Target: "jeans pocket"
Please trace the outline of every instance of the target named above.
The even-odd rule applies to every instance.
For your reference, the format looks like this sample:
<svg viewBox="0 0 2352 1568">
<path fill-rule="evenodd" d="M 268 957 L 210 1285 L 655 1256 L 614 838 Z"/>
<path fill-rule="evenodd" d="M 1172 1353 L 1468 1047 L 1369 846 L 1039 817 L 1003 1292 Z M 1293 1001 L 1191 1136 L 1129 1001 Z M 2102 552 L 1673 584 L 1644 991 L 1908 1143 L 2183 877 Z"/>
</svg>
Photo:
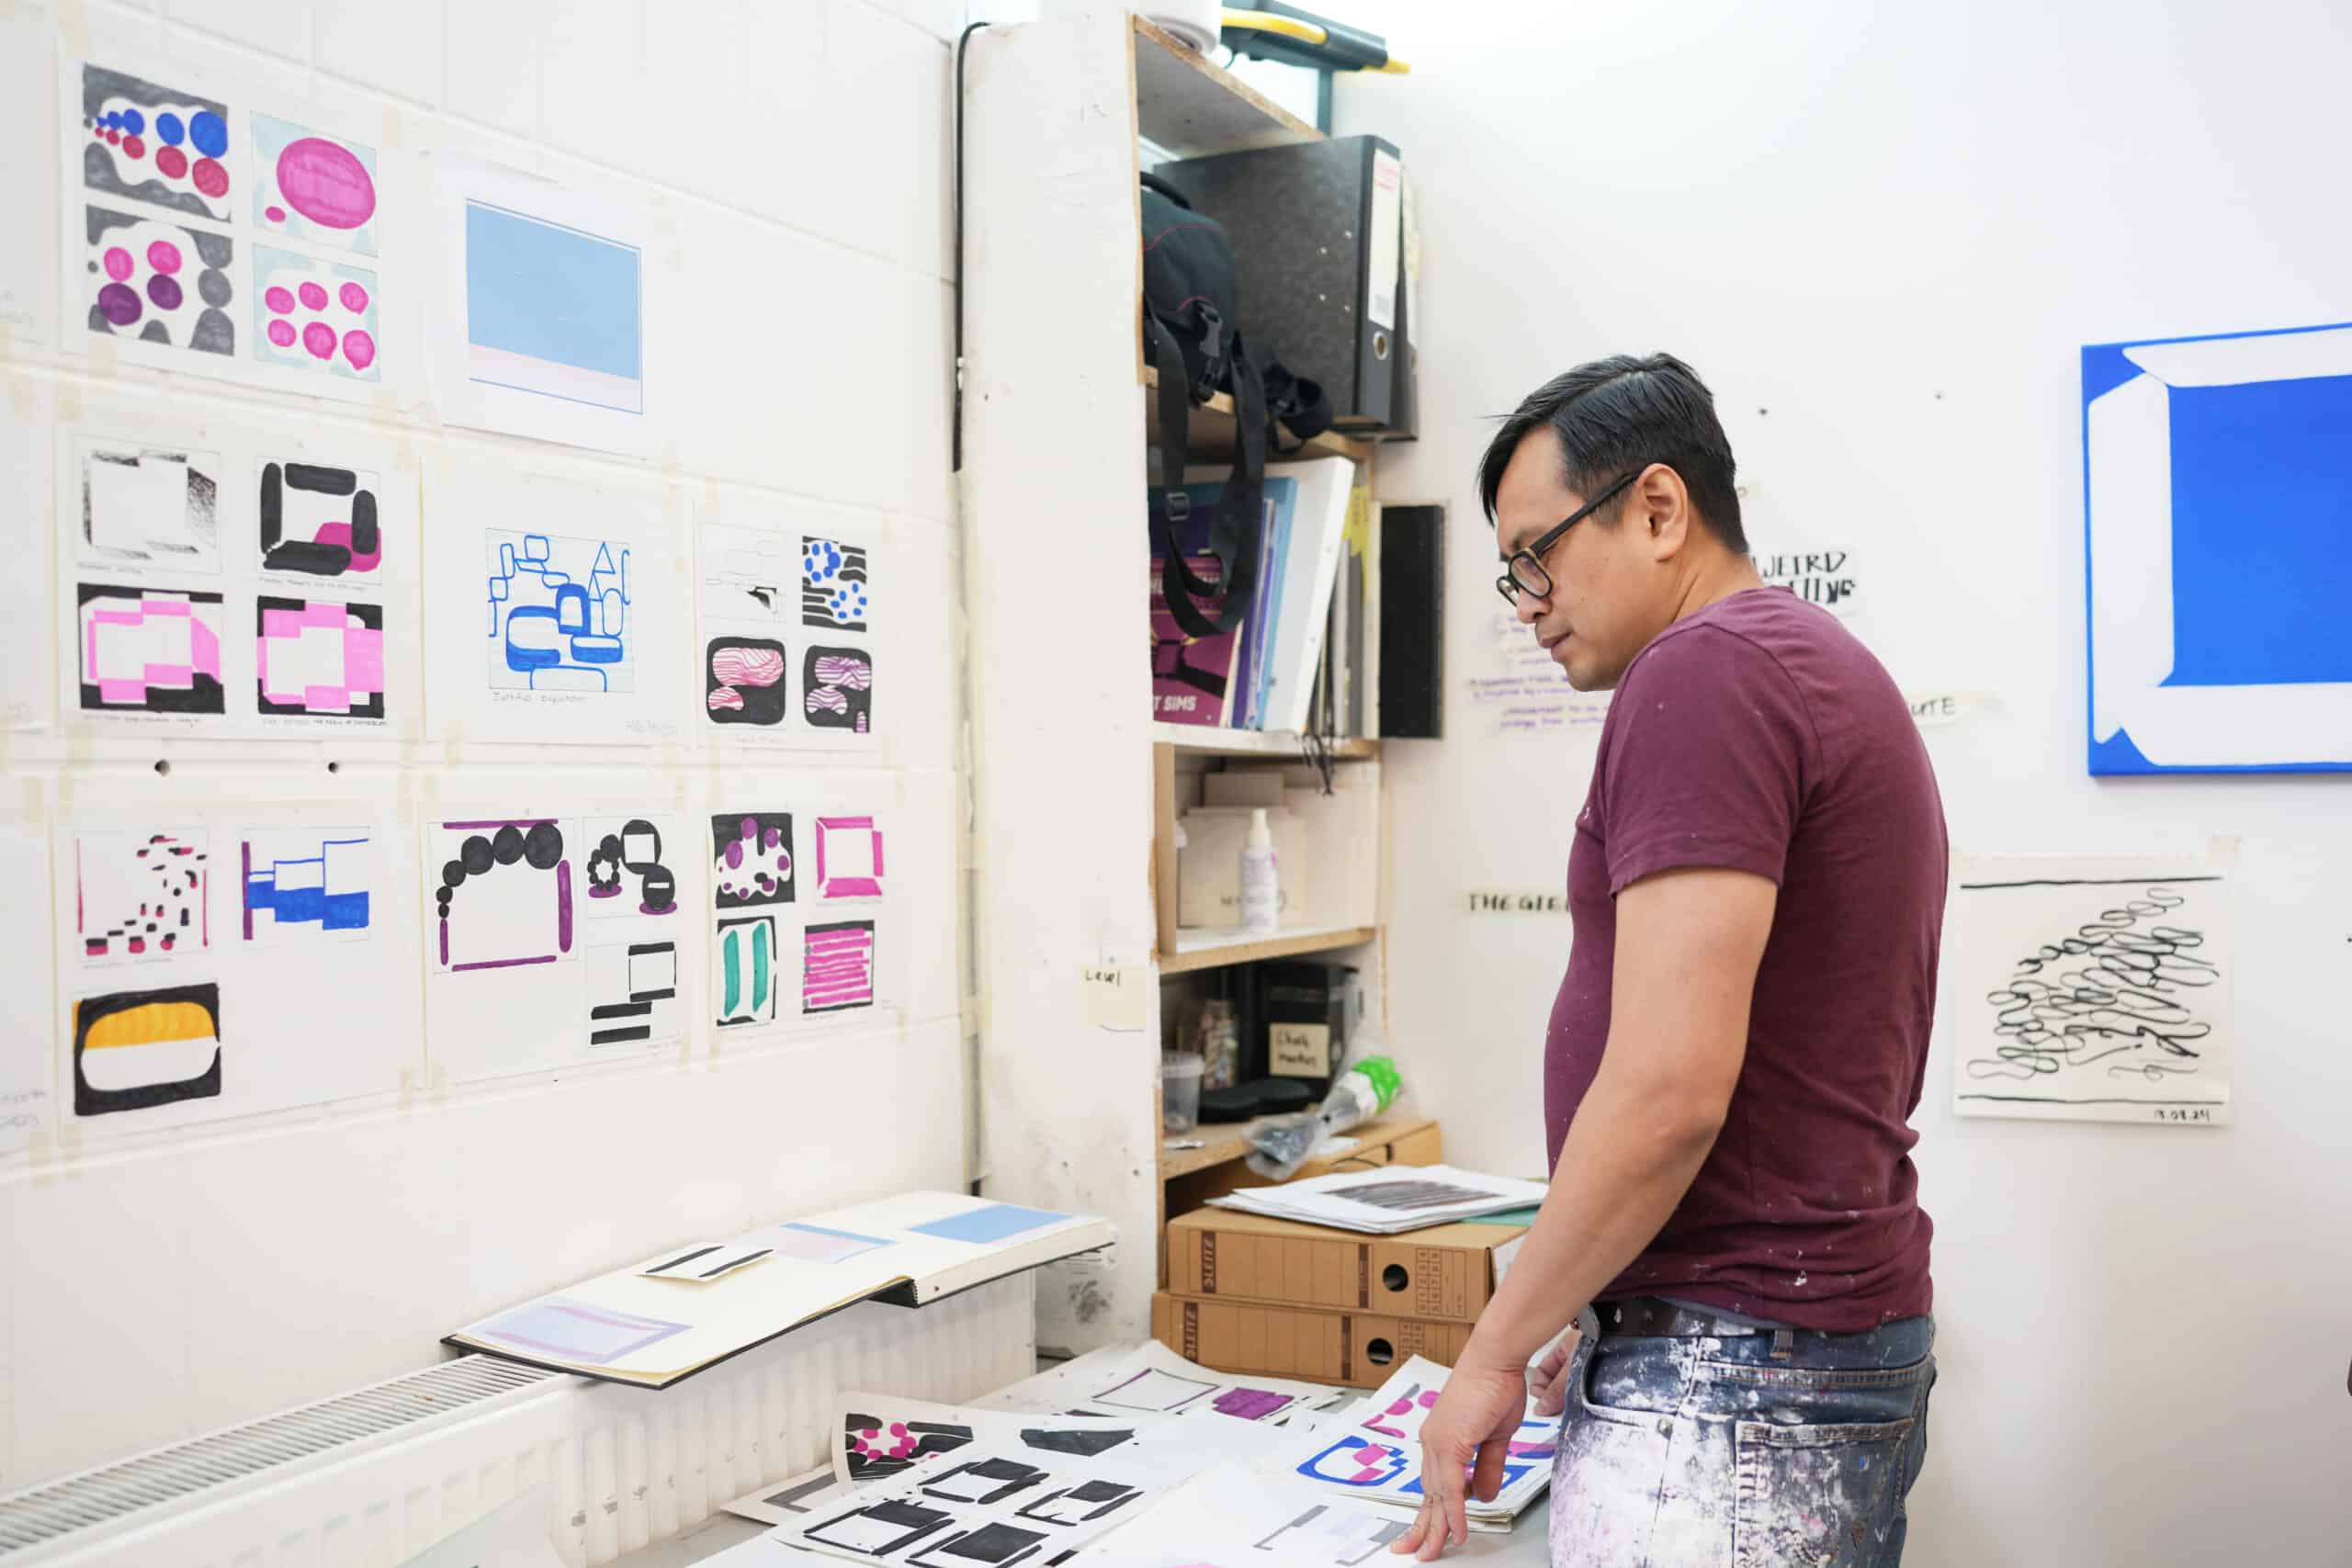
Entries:
<svg viewBox="0 0 2352 1568">
<path fill-rule="evenodd" d="M 1916 1423 L 1909 1418 L 1882 1423 L 1813 1425 L 1742 1421 L 1735 1423 L 1734 1562 L 1736 1568 L 1863 1568 L 1876 1562 L 1900 1491 L 1898 1472 L 1905 1438 Z"/>
<path fill-rule="evenodd" d="M 1582 1401 L 1580 1389 L 1561 1430 L 1551 1490 L 1549 1568 L 1615 1568 L 1645 1561 L 1668 1473 L 1673 1418 L 1657 1414 L 1596 1407 Z"/>
</svg>

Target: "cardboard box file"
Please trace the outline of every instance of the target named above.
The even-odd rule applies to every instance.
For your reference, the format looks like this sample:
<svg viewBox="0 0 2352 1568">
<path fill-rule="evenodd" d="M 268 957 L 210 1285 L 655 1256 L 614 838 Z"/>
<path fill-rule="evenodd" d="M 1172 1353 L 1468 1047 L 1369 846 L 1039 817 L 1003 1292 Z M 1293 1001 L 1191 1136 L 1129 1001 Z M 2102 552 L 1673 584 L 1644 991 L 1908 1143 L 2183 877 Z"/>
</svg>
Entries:
<svg viewBox="0 0 2352 1568">
<path fill-rule="evenodd" d="M 1526 1232 L 1521 1226 L 1470 1224 L 1437 1226 L 1392 1236 L 1374 1236 L 1209 1207 L 1168 1222 L 1168 1286 L 1179 1297 L 1306 1307 L 1426 1322 L 1469 1324 L 1476 1319 L 1514 1259 Z"/>
<path fill-rule="evenodd" d="M 1466 1323 L 1434 1323 L 1389 1316 L 1185 1298 L 1160 1292 L 1153 1299 L 1153 1337 L 1187 1359 L 1217 1371 L 1282 1377 L 1377 1389 L 1401 1362 L 1417 1354 L 1450 1366 L 1466 1346 L 1473 1326 Z"/>
</svg>

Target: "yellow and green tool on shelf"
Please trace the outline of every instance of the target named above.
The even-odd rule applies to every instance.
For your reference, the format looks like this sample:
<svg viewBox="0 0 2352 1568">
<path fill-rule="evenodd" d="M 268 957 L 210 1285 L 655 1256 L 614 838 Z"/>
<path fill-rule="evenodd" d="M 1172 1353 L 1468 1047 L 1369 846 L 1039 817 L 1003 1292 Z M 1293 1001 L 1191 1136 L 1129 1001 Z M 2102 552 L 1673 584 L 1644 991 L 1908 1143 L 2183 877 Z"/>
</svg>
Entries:
<svg viewBox="0 0 2352 1568">
<path fill-rule="evenodd" d="M 1251 4 L 1224 6 L 1221 17 L 1221 40 L 1238 54 L 1283 62 L 1325 72 L 1364 71 L 1406 73 L 1410 66 L 1389 54 L 1385 39 L 1277 0 L 1255 0 Z"/>
</svg>

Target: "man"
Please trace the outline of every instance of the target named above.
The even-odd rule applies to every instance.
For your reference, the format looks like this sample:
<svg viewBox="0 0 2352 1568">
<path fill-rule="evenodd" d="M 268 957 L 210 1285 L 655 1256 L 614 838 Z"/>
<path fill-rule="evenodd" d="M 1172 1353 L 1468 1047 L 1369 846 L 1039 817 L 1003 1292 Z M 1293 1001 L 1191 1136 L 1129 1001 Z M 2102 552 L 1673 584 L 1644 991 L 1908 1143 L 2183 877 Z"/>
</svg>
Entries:
<svg viewBox="0 0 2352 1568">
<path fill-rule="evenodd" d="M 1917 1207 L 1908 1119 L 1921 1094 L 1948 864 L 1940 798 L 1906 704 L 1879 662 L 1826 612 L 1762 585 L 1746 549 L 1732 454 L 1706 389 L 1687 365 L 1665 355 L 1585 364 L 1539 389 L 1502 424 L 1481 464 L 1480 489 L 1506 567 L 1498 586 L 1577 690 L 1615 689 L 1568 860 L 1574 943 L 1545 1039 L 1544 1082 L 1553 1180 L 1536 1222 L 1422 1428 L 1425 1505 L 1397 1551 L 1429 1560 L 1464 1540 L 1464 1489 L 1491 1497 L 1526 1402 L 1530 1359 L 1581 1315 L 1587 1333 L 1555 1346 L 1536 1369 L 1539 1413 L 1565 1417 L 1551 1490 L 1553 1568 L 1814 1563 L 1886 1568 L 1901 1556 L 1905 1497 L 1924 1460 L 1932 1340 L 1928 1216 Z M 1566 802 L 1539 789 L 1522 802 L 1535 837 Z"/>
</svg>

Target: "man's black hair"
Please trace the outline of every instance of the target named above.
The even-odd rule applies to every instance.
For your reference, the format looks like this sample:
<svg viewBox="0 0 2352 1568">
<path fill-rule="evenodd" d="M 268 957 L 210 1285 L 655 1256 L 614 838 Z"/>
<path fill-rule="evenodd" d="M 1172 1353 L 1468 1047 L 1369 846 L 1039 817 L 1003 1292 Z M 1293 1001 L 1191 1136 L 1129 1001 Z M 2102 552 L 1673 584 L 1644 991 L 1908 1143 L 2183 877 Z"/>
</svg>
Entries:
<svg viewBox="0 0 2352 1568">
<path fill-rule="evenodd" d="M 1565 481 L 1577 494 L 1591 497 L 1628 472 L 1655 462 L 1667 464 L 1679 473 L 1703 524 L 1732 550 L 1747 553 L 1735 479 L 1736 462 L 1707 388 L 1689 365 L 1663 352 L 1645 357 L 1619 355 L 1585 363 L 1555 378 L 1528 396 L 1499 426 L 1479 464 L 1479 493 L 1490 525 L 1495 519 L 1498 494 L 1505 469 L 1522 440 L 1540 424 L 1555 431 L 1563 455 Z"/>
</svg>

